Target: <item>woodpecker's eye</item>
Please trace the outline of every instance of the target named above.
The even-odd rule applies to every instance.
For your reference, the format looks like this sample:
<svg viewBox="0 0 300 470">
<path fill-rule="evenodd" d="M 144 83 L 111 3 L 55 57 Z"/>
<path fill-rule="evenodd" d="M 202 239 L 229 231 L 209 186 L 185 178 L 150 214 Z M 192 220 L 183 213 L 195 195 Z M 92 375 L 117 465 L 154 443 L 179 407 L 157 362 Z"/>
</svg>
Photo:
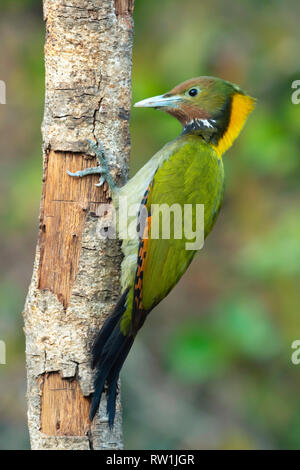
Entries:
<svg viewBox="0 0 300 470">
<path fill-rule="evenodd" d="M 191 88 L 188 93 L 191 97 L 194 97 L 198 94 L 198 90 L 195 88 Z"/>
</svg>

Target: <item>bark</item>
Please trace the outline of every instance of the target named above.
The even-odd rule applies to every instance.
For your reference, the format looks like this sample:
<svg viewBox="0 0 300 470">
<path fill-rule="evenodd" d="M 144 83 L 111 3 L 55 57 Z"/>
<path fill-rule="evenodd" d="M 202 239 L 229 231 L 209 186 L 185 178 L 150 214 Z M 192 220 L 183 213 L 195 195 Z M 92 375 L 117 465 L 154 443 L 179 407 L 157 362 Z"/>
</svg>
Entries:
<svg viewBox="0 0 300 470">
<path fill-rule="evenodd" d="M 99 223 L 110 224 L 108 217 L 99 217 L 100 203 L 110 201 L 109 188 L 96 188 L 97 175 L 81 179 L 71 178 L 66 173 L 66 169 L 73 171 L 96 165 L 96 160 L 90 152 L 86 140 L 100 138 L 104 144 L 115 181 L 122 185 L 127 179 L 130 139 L 128 126 L 131 101 L 131 59 L 133 28 L 132 14 L 134 0 L 44 0 L 44 17 L 46 24 L 45 60 L 46 72 L 46 90 L 44 119 L 42 128 L 44 161 L 43 186 L 40 215 L 40 228 L 32 279 L 24 311 L 28 388 L 28 420 L 32 449 L 122 449 L 122 433 L 120 403 L 118 398 L 116 422 L 113 432 L 109 432 L 104 404 L 91 426 L 88 417 L 93 378 L 90 366 L 90 350 L 94 337 L 120 293 L 119 279 L 121 256 L 118 240 L 103 240 L 97 236 Z"/>
</svg>

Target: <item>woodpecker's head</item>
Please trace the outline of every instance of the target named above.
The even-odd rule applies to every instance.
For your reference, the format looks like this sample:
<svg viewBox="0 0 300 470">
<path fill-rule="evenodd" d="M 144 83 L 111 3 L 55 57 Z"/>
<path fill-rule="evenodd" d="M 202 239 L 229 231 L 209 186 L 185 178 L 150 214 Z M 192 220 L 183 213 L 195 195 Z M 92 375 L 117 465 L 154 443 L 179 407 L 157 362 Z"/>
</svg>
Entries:
<svg viewBox="0 0 300 470">
<path fill-rule="evenodd" d="M 238 86 L 224 80 L 212 77 L 197 77 L 184 82 L 165 94 L 153 97 L 136 103 L 134 107 L 152 107 L 156 109 L 160 109 L 176 117 L 183 124 L 183 134 L 196 134 L 201 136 L 215 148 L 220 156 L 228 149 L 239 134 L 245 122 L 248 115 L 253 109 L 255 105 L 255 99 L 245 94 Z"/>
</svg>

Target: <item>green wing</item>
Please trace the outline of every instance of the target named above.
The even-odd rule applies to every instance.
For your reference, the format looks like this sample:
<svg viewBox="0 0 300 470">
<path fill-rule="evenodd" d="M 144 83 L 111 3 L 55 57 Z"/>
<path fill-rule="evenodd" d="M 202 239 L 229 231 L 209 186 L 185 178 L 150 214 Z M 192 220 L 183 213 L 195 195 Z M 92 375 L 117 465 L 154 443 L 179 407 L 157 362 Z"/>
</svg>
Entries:
<svg viewBox="0 0 300 470">
<path fill-rule="evenodd" d="M 183 217 L 181 229 L 175 226 L 183 235 L 181 239 L 175 239 L 174 234 L 174 218 L 171 212 L 170 223 L 170 239 L 155 239 L 151 238 L 156 222 L 163 219 L 158 217 L 159 205 L 166 204 L 170 207 L 174 204 L 179 206 L 183 211 L 185 205 L 190 204 L 192 212 L 192 229 L 196 229 L 196 204 L 204 204 L 204 238 L 211 231 L 220 207 L 223 194 L 223 182 L 224 178 L 222 162 L 210 147 L 199 139 L 191 137 L 187 139 L 187 144 L 179 149 L 160 167 L 155 175 L 150 193 L 147 202 L 148 211 L 152 207 L 149 237 L 144 265 L 142 295 L 142 304 L 145 310 L 150 310 L 165 297 L 179 280 L 191 262 L 197 250 L 187 249 L 187 244 L 191 242 L 184 234 Z M 162 224 L 160 224 L 159 235 L 161 235 Z"/>
<path fill-rule="evenodd" d="M 213 149 L 198 137 L 185 136 L 185 145 L 180 144 L 169 157 L 157 170 L 152 181 L 147 190 L 142 202 L 146 206 L 149 216 L 147 220 L 148 237 L 143 237 L 140 242 L 137 259 L 137 267 L 134 287 L 131 291 L 128 300 L 128 308 L 123 320 L 123 331 L 127 330 L 131 320 L 134 333 L 141 327 L 148 312 L 165 297 L 179 280 L 191 262 L 197 250 L 187 248 L 186 243 L 194 242 L 186 236 L 183 224 L 184 217 L 175 219 L 174 212 L 170 210 L 170 237 L 165 239 L 161 237 L 162 229 L 161 205 L 165 204 L 169 207 L 184 210 L 184 206 L 189 204 L 192 211 L 192 230 L 196 229 L 196 204 L 204 204 L 204 238 L 210 232 L 216 219 L 222 199 L 224 174 L 222 162 Z M 175 238 L 182 234 L 182 238 Z M 158 234 L 159 238 L 152 238 Z M 176 219 L 177 224 L 173 225 Z"/>
</svg>

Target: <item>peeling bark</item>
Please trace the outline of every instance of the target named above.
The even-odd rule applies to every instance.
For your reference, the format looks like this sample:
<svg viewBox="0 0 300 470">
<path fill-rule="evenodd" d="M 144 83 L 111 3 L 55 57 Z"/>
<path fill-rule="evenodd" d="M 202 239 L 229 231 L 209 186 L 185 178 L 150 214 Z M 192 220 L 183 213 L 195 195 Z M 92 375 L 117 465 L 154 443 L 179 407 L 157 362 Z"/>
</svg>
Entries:
<svg viewBox="0 0 300 470">
<path fill-rule="evenodd" d="M 116 424 L 112 433 L 108 428 L 104 402 L 99 415 L 91 425 L 88 419 L 90 396 L 93 390 L 93 378 L 90 366 L 90 351 L 94 336 L 107 316 L 120 292 L 119 280 L 121 257 L 120 246 L 118 240 L 104 240 L 97 236 L 99 228 L 99 204 L 110 201 L 108 187 L 97 188 L 94 184 L 97 180 L 96 176 L 79 179 L 68 177 L 66 169 L 73 171 L 96 165 L 96 160 L 88 149 L 87 140 L 102 139 L 114 178 L 120 185 L 127 180 L 130 139 L 128 126 L 131 102 L 131 59 L 133 24 L 132 18 L 133 0 L 44 0 L 44 17 L 46 24 L 45 62 L 46 70 L 46 88 L 44 120 L 42 125 L 44 158 L 43 188 L 40 217 L 40 228 L 32 279 L 29 289 L 24 312 L 28 386 L 28 420 L 32 449 L 122 449 L 120 398 L 117 404 Z"/>
</svg>

